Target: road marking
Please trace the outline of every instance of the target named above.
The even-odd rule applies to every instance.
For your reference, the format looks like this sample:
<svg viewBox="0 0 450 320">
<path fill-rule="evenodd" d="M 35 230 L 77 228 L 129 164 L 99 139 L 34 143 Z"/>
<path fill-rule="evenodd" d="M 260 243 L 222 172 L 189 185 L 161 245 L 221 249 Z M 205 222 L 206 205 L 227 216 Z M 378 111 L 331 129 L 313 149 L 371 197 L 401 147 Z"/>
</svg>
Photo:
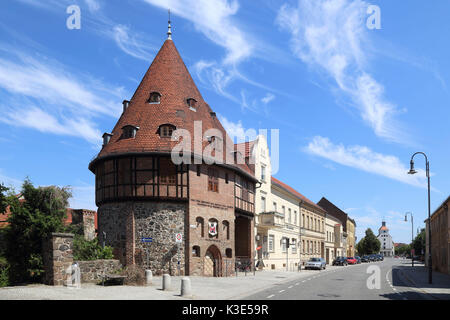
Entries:
<svg viewBox="0 0 450 320">
<path fill-rule="evenodd" d="M 270 295 L 266 298 L 271 298 L 275 295 L 273 293 L 272 295 Z"/>
<path fill-rule="evenodd" d="M 282 290 L 280 290 L 279 293 L 281 293 L 285 291 L 284 289 Z"/>
</svg>

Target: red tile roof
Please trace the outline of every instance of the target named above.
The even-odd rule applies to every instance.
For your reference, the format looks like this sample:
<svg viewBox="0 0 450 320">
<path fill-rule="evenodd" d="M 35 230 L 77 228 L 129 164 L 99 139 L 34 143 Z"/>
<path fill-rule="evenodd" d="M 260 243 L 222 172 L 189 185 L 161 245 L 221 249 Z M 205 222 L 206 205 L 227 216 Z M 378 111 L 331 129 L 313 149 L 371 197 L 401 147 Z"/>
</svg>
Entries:
<svg viewBox="0 0 450 320">
<path fill-rule="evenodd" d="M 234 144 L 228 136 L 220 122 L 212 111 L 210 107 L 203 99 L 172 40 L 167 39 L 164 43 L 143 78 L 130 101 L 128 107 L 121 116 L 112 131 L 113 135 L 108 144 L 104 146 L 96 158 L 91 163 L 90 168 L 97 159 L 117 154 L 139 152 L 170 152 L 179 142 L 173 141 L 169 138 L 161 138 L 157 132 L 160 125 L 165 124 L 172 124 L 178 129 L 182 128 L 189 131 L 191 135 L 191 150 L 194 151 L 194 121 L 201 121 L 203 136 L 208 129 L 218 129 L 222 134 L 225 150 L 229 153 L 234 152 Z M 139 127 L 135 138 L 121 139 L 122 128 L 127 125 Z M 157 92 L 161 95 L 159 104 L 148 104 L 148 100 L 151 92 Z M 188 97 L 196 100 L 196 111 L 192 111 L 187 104 Z M 252 176 L 252 172 L 246 164 L 232 165 L 239 168 Z M 205 139 L 202 144 L 202 151 L 210 143 Z"/>
<path fill-rule="evenodd" d="M 303 195 L 288 185 L 273 177 L 271 179 L 272 183 L 277 185 L 284 189 L 288 192 L 292 194 L 301 200 L 322 211 L 326 211 L 325 210 L 315 203 L 307 198 Z"/>
</svg>

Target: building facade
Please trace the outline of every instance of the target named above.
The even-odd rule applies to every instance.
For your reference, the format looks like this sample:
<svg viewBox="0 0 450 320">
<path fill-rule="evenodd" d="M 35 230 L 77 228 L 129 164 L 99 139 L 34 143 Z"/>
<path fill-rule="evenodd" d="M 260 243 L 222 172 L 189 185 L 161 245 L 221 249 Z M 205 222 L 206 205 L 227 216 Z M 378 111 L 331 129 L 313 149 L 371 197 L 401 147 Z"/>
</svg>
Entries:
<svg viewBox="0 0 450 320">
<path fill-rule="evenodd" d="M 356 222 L 348 216 L 348 214 L 343 211 L 327 199 L 324 196 L 317 204 L 325 210 L 326 210 L 327 216 L 331 217 L 335 219 L 340 223 L 339 232 L 343 232 L 336 239 L 335 248 L 337 252 L 340 248 L 341 256 L 353 257 L 355 255 L 356 239 L 355 233 L 356 229 Z"/>
<path fill-rule="evenodd" d="M 340 221 L 336 218 L 326 213 L 325 222 L 325 257 L 327 264 L 331 264 L 336 257 L 341 256 L 345 256 L 345 248 L 343 240 L 344 236 L 343 235 L 343 227 Z"/>
<path fill-rule="evenodd" d="M 254 258 L 254 200 L 256 180 L 251 169 L 235 151 L 233 143 L 210 107 L 203 99 L 169 34 L 169 38 L 164 43 L 148 69 L 130 101 L 123 101 L 123 112 L 111 133 L 105 133 L 103 147 L 94 160 L 89 164 L 89 168 L 95 175 L 99 235 L 106 235 L 106 244 L 113 247 L 115 256 L 125 265 L 137 264 L 158 274 L 162 273 L 215 276 L 228 276 L 233 274 L 236 258 Z"/>
<path fill-rule="evenodd" d="M 431 231 L 432 269 L 447 274 L 450 274 L 450 217 L 449 212 L 450 200 L 450 196 L 431 214 Z M 429 246 L 429 220 L 425 219 L 426 227 L 426 235 L 425 262 L 428 266 Z M 418 256 L 420 253 L 416 253 Z"/>
<path fill-rule="evenodd" d="M 381 244 L 380 250 L 380 254 L 381 254 L 386 257 L 393 257 L 395 254 L 395 248 L 393 240 L 391 235 L 390 234 L 385 221 L 382 221 L 382 226 L 379 228 L 377 237 Z"/>
<path fill-rule="evenodd" d="M 256 189 L 255 202 L 255 228 L 257 257 L 260 268 L 273 269 L 297 270 L 299 265 L 312 257 L 324 257 L 325 247 L 325 211 L 313 202 L 288 185 L 271 176 L 272 171 L 268 145 L 264 136 L 260 135 L 256 140 L 239 145 L 254 170 L 256 176 L 261 182 L 261 186 Z M 287 239 L 289 239 L 289 248 L 287 248 Z"/>
<path fill-rule="evenodd" d="M 347 236 L 346 249 L 346 253 L 348 257 L 353 257 L 355 256 L 356 248 L 356 233 L 355 235 L 356 227 L 356 222 L 352 219 L 348 216 L 346 224 L 347 224 Z"/>
</svg>

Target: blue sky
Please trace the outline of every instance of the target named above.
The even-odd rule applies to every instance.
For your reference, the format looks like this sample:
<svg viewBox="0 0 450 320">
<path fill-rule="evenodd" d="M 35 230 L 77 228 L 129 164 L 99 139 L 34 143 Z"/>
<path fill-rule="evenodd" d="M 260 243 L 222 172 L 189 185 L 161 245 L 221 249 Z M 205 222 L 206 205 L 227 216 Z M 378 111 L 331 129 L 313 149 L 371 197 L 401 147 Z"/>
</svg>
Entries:
<svg viewBox="0 0 450 320">
<path fill-rule="evenodd" d="M 117 1 L 95 0 L 7 0 L 0 3 L 0 181 L 18 188 L 27 175 L 37 185 L 69 185 L 73 187 L 72 207 L 94 208 L 94 176 L 86 167 L 100 149 L 102 132 L 110 132 L 120 114 L 122 100 L 130 98 L 166 37 L 167 27 L 167 8 L 171 7 L 173 39 L 203 96 L 232 134 L 251 129 L 280 129 L 280 167 L 275 176 L 316 202 L 324 196 L 351 215 L 357 221 L 357 235 L 360 239 L 368 226 L 377 231 L 384 217 L 396 242 L 408 242 L 411 236 L 411 224 L 403 221 L 406 210 L 414 213 L 416 230 L 427 216 L 427 197 L 424 160 L 418 156 L 415 162 L 420 174 L 413 176 L 407 175 L 411 155 L 416 151 L 425 151 L 429 157 L 431 173 L 431 205 L 432 211 L 448 197 L 450 188 L 449 108 L 450 88 L 450 45 L 448 41 L 450 2 L 443 0 L 433 1 L 433 7 L 422 1 L 363 1 L 357 0 L 315 1 L 171 0 L 135 0 Z M 81 30 L 66 28 L 67 7 L 74 4 L 81 8 Z M 381 29 L 369 29 L 366 25 L 369 5 L 378 5 L 381 15 Z"/>
</svg>

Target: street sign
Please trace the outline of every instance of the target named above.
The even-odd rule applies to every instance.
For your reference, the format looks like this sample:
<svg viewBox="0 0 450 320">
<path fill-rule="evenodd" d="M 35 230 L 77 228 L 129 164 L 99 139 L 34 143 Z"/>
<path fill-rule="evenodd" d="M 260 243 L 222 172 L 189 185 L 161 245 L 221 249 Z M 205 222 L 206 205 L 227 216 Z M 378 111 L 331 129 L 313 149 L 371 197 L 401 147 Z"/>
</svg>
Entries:
<svg viewBox="0 0 450 320">
<path fill-rule="evenodd" d="M 153 239 L 151 237 L 149 238 L 141 238 L 141 242 L 152 242 Z"/>
<path fill-rule="evenodd" d="M 176 243 L 182 243 L 182 239 L 183 239 L 182 233 L 176 233 L 175 236 Z"/>
</svg>

